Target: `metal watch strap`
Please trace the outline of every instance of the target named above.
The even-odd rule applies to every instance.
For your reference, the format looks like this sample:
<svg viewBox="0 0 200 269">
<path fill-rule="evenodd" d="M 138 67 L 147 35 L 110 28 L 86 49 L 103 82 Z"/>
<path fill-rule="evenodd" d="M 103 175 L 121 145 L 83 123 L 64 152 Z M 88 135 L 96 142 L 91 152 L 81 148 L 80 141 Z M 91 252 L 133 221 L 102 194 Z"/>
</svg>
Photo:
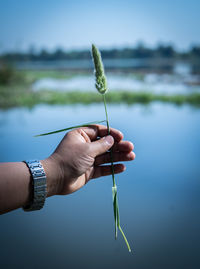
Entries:
<svg viewBox="0 0 200 269">
<path fill-rule="evenodd" d="M 28 211 L 39 210 L 42 208 L 43 208 L 45 202 L 46 196 L 47 191 L 46 178 L 45 172 L 42 165 L 39 160 L 30 160 L 28 161 L 24 161 L 28 167 L 31 173 L 32 177 L 32 199 L 28 205 L 24 207 L 23 206 L 24 211 Z"/>
</svg>

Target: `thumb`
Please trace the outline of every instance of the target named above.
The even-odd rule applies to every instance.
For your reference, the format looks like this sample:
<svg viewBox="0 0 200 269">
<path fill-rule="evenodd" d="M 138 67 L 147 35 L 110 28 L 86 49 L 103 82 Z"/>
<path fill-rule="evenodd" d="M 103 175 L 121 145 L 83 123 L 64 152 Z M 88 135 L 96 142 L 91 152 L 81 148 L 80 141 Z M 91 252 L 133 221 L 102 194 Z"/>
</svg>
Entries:
<svg viewBox="0 0 200 269">
<path fill-rule="evenodd" d="M 95 157 L 102 154 L 106 152 L 113 146 L 114 142 L 114 138 L 110 135 L 106 136 L 94 142 L 90 143 L 90 147 L 89 151 L 92 156 Z"/>
</svg>

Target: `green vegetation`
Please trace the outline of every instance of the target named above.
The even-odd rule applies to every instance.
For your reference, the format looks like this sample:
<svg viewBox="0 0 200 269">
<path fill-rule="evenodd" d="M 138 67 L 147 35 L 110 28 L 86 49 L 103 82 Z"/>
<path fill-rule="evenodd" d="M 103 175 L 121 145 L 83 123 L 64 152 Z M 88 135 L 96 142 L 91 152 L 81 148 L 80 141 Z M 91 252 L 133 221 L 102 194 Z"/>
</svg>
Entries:
<svg viewBox="0 0 200 269">
<path fill-rule="evenodd" d="M 7 86 L 5 85 L 11 86 L 11 85 L 15 86 L 19 86 L 30 85 L 36 81 L 43 78 L 65 79 L 68 79 L 79 75 L 84 76 L 84 75 L 88 75 L 89 73 L 87 70 L 79 72 L 77 71 L 56 70 L 18 70 L 16 69 L 11 65 L 7 63 L 0 63 L 0 86 Z"/>
<path fill-rule="evenodd" d="M 24 79 L 25 82 L 30 84 L 40 79 L 45 78 L 64 79 L 72 78 L 73 77 L 79 75 L 79 72 L 71 72 L 64 70 L 23 70 L 21 71 L 17 71 L 18 74 L 22 74 L 21 75 Z M 86 75 L 88 75 L 88 72 L 86 71 L 82 71 L 80 72 L 81 76 Z"/>
<path fill-rule="evenodd" d="M 7 65 L 0 65 L 0 108 L 21 107 L 32 107 L 38 104 L 56 104 L 60 105 L 75 104 L 82 104 L 101 103 L 102 99 L 100 95 L 94 92 L 85 92 L 75 91 L 67 92 L 44 90 L 36 92 L 32 91 L 32 83 L 41 78 L 52 77 L 50 78 L 66 79 L 80 74 L 76 72 L 71 72 L 56 70 L 34 70 L 18 71 Z M 120 91 L 112 91 L 106 94 L 106 99 L 107 103 L 120 103 L 133 104 L 138 103 L 143 104 L 147 104 L 154 101 L 166 102 L 173 103 L 178 105 L 187 104 L 200 107 L 200 93 L 194 93 L 187 95 L 160 95 L 139 91 L 141 92 L 132 92 L 124 90 Z M 88 75 L 88 71 L 79 73 L 83 75 Z M 138 76 L 137 74 L 129 74 L 131 75 Z"/>
<path fill-rule="evenodd" d="M 43 90 L 38 92 L 33 92 L 29 86 L 19 85 L 15 87 L 13 86 L 5 87 L 0 85 L 0 108 L 23 107 L 32 107 L 38 104 L 62 105 L 73 104 L 81 104 L 102 103 L 102 98 L 99 94 L 92 92 L 79 92 L 81 91 L 65 92 Z M 119 103 L 132 104 L 140 103 L 141 104 L 147 104 L 154 101 L 173 103 L 177 105 L 188 104 L 195 106 L 200 107 L 200 93 L 194 93 L 187 95 L 160 95 L 144 92 L 117 91 L 107 93 L 106 97 L 107 103 L 111 103 L 115 104 Z"/>
<path fill-rule="evenodd" d="M 106 117 L 108 135 L 110 135 L 110 129 L 108 116 L 106 100 L 106 94 L 108 90 L 107 85 L 107 81 L 106 76 L 104 72 L 104 68 L 100 53 L 99 51 L 93 43 L 92 48 L 92 55 L 94 63 L 95 68 L 95 72 L 96 82 L 95 84 L 96 88 L 103 98 Z M 119 210 L 117 192 L 117 187 L 115 177 L 113 159 L 113 152 L 111 147 L 110 154 L 111 164 L 112 174 L 113 188 L 112 186 L 113 206 L 115 225 L 115 239 L 117 239 L 118 230 L 118 228 L 121 233 L 123 237 L 128 248 L 129 252 L 131 252 L 131 249 L 127 239 L 121 227 L 120 222 Z"/>
<path fill-rule="evenodd" d="M 6 85 L 10 84 L 17 83 L 21 82 L 23 78 L 20 73 L 15 70 L 12 66 L 8 64 L 3 62 L 0 66 L 0 85 Z"/>
</svg>

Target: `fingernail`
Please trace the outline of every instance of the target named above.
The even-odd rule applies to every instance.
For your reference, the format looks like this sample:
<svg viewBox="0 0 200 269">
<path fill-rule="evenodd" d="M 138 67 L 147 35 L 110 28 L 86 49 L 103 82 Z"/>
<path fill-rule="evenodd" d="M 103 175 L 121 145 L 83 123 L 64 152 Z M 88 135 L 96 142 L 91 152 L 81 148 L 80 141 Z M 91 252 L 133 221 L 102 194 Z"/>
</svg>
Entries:
<svg viewBox="0 0 200 269">
<path fill-rule="evenodd" d="M 110 135 L 109 135 L 105 137 L 105 140 L 107 144 L 112 145 L 114 142 L 114 140 L 112 136 Z"/>
</svg>

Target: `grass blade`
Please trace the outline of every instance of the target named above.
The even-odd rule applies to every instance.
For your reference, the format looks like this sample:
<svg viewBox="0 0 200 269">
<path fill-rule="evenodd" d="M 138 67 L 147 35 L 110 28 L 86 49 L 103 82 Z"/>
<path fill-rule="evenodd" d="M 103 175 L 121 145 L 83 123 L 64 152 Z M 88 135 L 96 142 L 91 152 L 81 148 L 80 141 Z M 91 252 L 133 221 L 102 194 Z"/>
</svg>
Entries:
<svg viewBox="0 0 200 269">
<path fill-rule="evenodd" d="M 118 227 L 125 241 L 128 248 L 129 252 L 131 252 L 131 249 L 127 239 L 120 225 Z"/>
<path fill-rule="evenodd" d="M 44 136 L 53 134 L 61 132 L 66 131 L 77 128 L 82 127 L 86 127 L 91 125 L 98 124 L 105 122 L 107 121 L 103 120 L 101 121 L 96 121 L 83 124 L 79 125 L 73 126 L 66 128 L 54 131 L 52 131 L 50 132 L 37 135 L 33 136 L 35 137 Z"/>
<path fill-rule="evenodd" d="M 117 187 L 115 186 L 113 187 L 112 188 L 113 204 L 114 215 L 115 225 L 115 239 L 117 239 L 118 225 L 118 213 L 117 198 Z"/>
</svg>

